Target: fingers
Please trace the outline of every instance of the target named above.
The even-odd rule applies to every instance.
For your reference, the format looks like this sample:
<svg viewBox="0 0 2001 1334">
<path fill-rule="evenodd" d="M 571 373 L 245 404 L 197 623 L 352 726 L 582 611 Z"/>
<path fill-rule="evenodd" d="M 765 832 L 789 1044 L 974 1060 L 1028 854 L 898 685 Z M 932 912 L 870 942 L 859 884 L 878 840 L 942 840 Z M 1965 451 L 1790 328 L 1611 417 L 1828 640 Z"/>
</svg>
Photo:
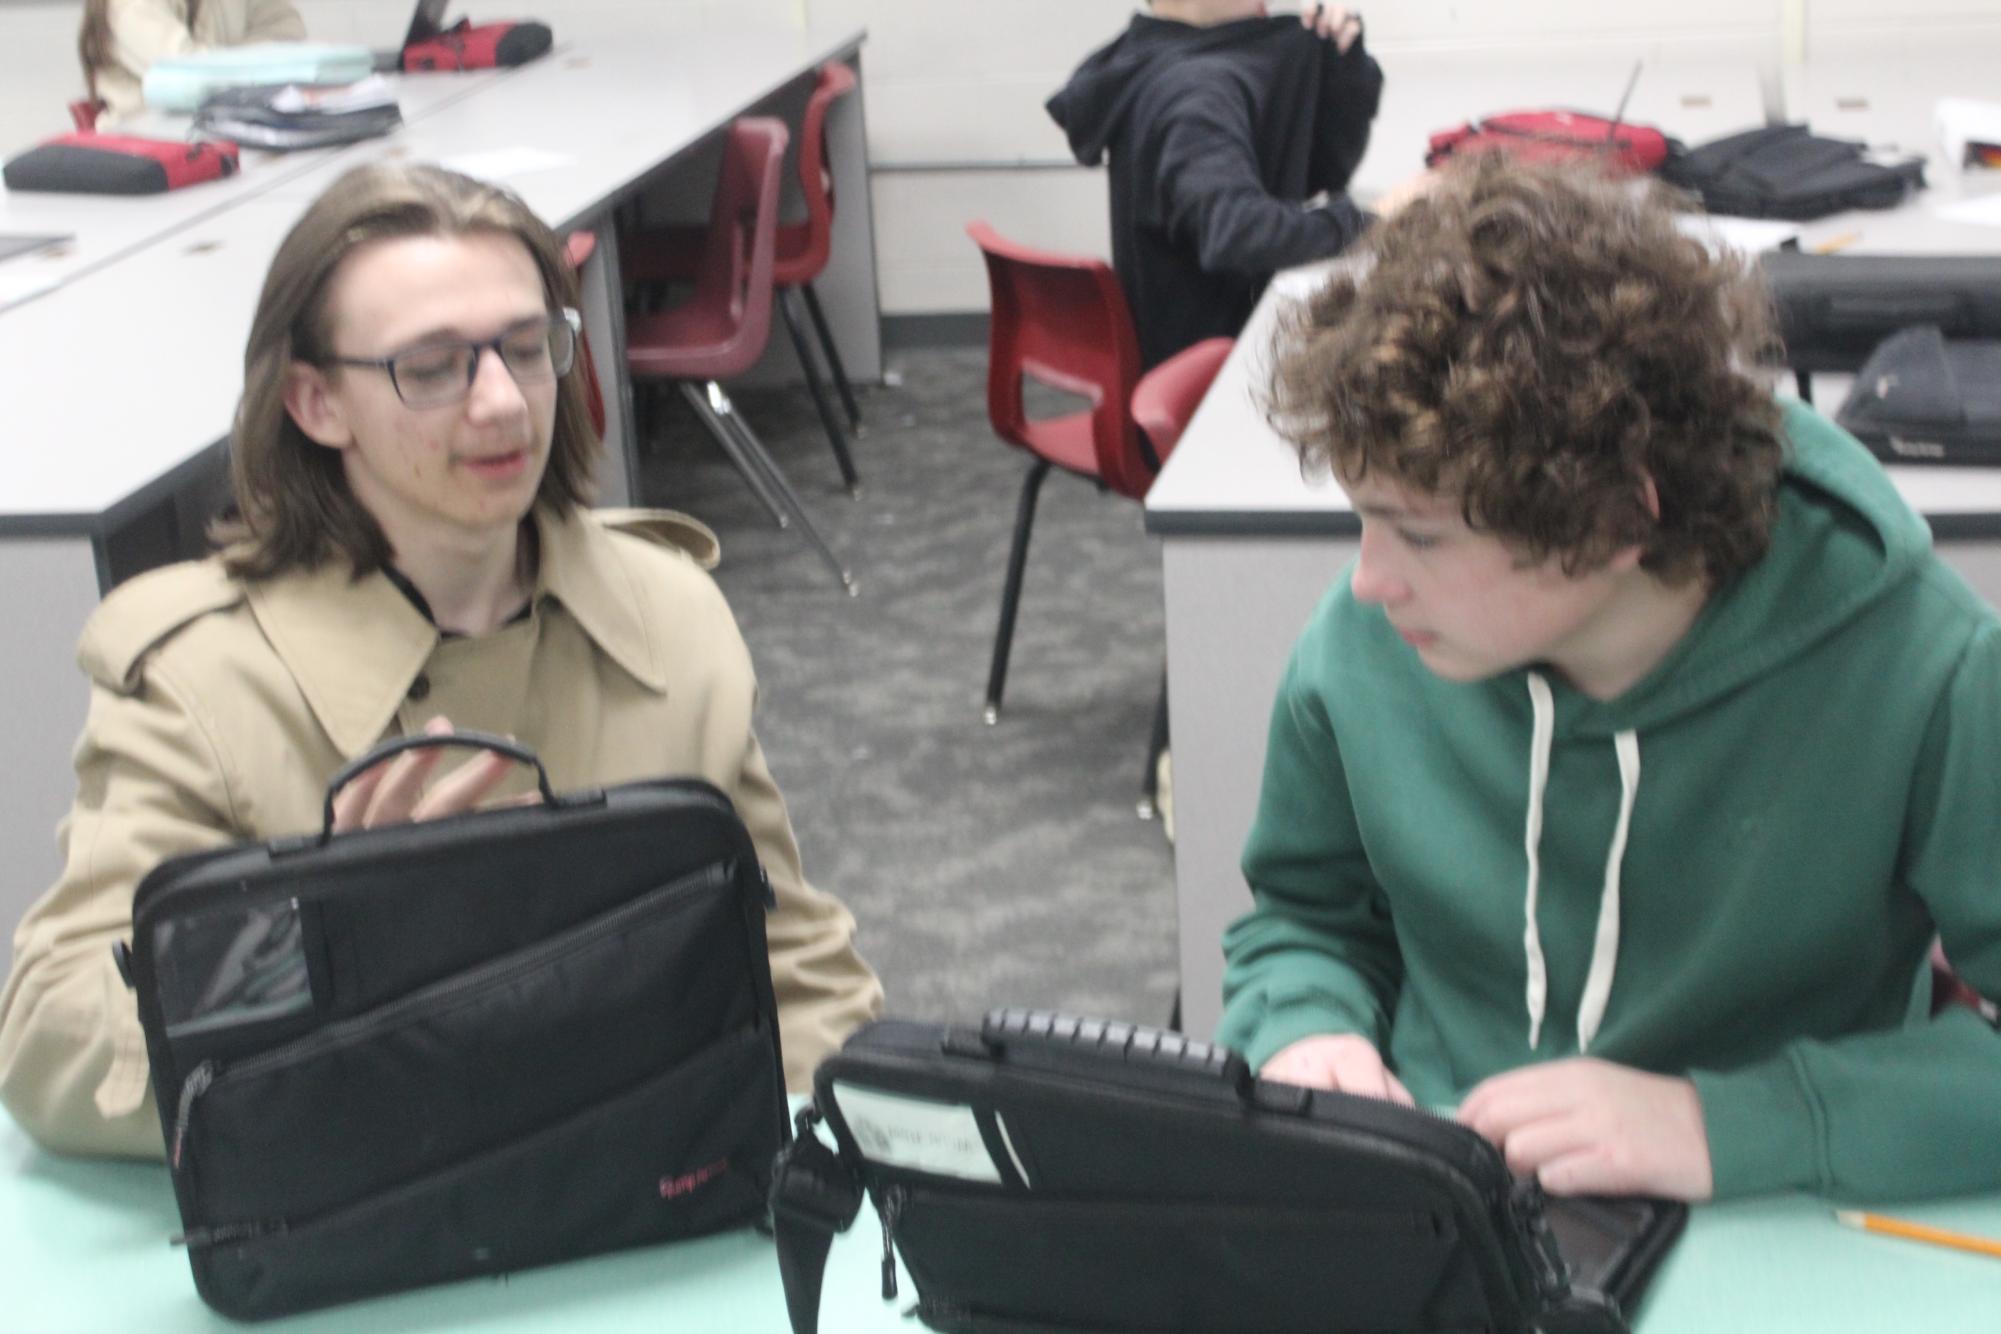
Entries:
<svg viewBox="0 0 2001 1334">
<path fill-rule="evenodd" d="M 445 754 L 436 748 L 408 752 L 370 768 L 346 785 L 335 797 L 333 830 L 337 833 L 415 820 L 430 820 L 475 809 L 505 781 L 514 762 L 494 752 L 480 752 L 426 791 L 426 785 Z M 438 715 L 424 724 L 423 733 L 429 736 L 449 736 L 454 730 L 449 719 Z M 539 792 L 512 799 L 510 804 L 529 804 L 540 799 Z"/>
<path fill-rule="evenodd" d="M 1263 1079 L 1387 1100 L 1411 1106 L 1416 1105 L 1406 1089 L 1387 1068 L 1373 1044 L 1356 1034 L 1318 1035 L 1295 1042 L 1267 1061 L 1259 1073 Z"/>
<path fill-rule="evenodd" d="M 420 821 L 440 818 L 473 809 L 506 779 L 514 763 L 509 757 L 494 752 L 482 751 L 432 787 L 415 806 L 409 818 Z"/>
<path fill-rule="evenodd" d="M 1362 19 L 1360 13 L 1352 13 L 1342 6 L 1319 3 L 1303 6 L 1300 16 L 1301 25 L 1313 31 L 1321 38 L 1333 41 L 1340 53 L 1346 54 L 1362 34 Z"/>
</svg>

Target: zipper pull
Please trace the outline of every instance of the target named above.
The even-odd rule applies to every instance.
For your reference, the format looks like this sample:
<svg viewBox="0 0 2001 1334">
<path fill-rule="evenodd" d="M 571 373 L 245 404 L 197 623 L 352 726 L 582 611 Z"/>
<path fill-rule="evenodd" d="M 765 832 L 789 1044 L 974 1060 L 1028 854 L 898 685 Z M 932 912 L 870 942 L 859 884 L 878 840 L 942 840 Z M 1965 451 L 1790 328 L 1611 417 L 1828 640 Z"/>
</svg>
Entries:
<svg viewBox="0 0 2001 1334">
<path fill-rule="evenodd" d="M 211 1086 L 218 1072 L 217 1063 L 212 1059 L 201 1062 L 188 1076 L 180 1089 L 174 1133 L 169 1157 L 171 1166 L 176 1171 L 181 1168 L 186 1134 L 189 1127 L 194 1102 Z"/>
<path fill-rule="evenodd" d="M 882 1298 L 886 1301 L 893 1300 L 898 1292 L 895 1255 L 893 1247 L 892 1229 L 903 1208 L 905 1192 L 903 1187 L 893 1186 L 886 1189 L 880 1218 L 883 1240 L 882 1275 Z"/>
</svg>

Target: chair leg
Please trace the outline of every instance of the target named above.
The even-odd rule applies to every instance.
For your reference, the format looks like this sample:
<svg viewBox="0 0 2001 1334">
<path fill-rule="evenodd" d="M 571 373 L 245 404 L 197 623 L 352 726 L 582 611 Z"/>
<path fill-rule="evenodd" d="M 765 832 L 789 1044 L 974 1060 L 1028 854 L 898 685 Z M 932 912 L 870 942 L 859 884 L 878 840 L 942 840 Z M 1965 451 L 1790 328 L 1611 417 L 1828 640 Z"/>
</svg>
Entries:
<svg viewBox="0 0 2001 1334">
<path fill-rule="evenodd" d="M 676 385 L 703 425 L 781 529 L 790 528 L 790 518 L 778 496 L 755 465 L 746 455 L 737 439 L 714 407 L 704 395 L 703 388 L 690 381 L 677 381 Z"/>
<path fill-rule="evenodd" d="M 807 282 L 801 289 L 821 346 L 825 352 L 832 375 L 848 416 L 850 427 L 858 437 L 862 432 L 863 425 L 856 398 L 813 285 Z"/>
<path fill-rule="evenodd" d="M 984 720 L 989 726 L 998 722 L 1031 529 L 1039 490 L 1052 467 L 1047 460 L 1039 459 L 1029 469 L 1020 495 L 986 697 Z"/>
<path fill-rule="evenodd" d="M 777 303 L 805 377 L 811 396 L 837 460 L 845 484 L 851 496 L 859 496 L 859 480 L 842 426 L 833 413 L 821 375 L 797 312 L 797 289 L 787 288 L 779 291 Z"/>
<path fill-rule="evenodd" d="M 858 596 L 859 588 L 851 574 L 841 563 L 818 529 L 772 457 L 717 384 L 711 380 L 707 389 L 718 416 L 735 434 L 740 448 L 755 467 L 763 471 L 766 482 L 779 494 L 809 542 L 816 550 L 850 596 Z"/>
<path fill-rule="evenodd" d="M 1169 745 L 1169 727 L 1167 685 L 1166 675 L 1163 671 L 1146 759 L 1142 788 L 1142 796 L 1137 808 L 1140 819 L 1151 820 L 1156 816 L 1159 791 L 1159 762 Z"/>
</svg>

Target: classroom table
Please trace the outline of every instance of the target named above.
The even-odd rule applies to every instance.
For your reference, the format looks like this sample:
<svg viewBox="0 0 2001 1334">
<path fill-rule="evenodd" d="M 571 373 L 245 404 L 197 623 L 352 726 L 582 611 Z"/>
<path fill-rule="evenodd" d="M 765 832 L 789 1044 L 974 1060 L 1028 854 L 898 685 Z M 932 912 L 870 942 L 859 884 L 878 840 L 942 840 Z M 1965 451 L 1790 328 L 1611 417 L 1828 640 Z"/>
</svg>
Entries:
<svg viewBox="0 0 2001 1334">
<path fill-rule="evenodd" d="M 314 165 L 169 231 L 0 314 L 0 403 L 6 406 L 8 448 L 0 453 L 0 622 L 10 627 L 5 676 L 14 706 L 0 711 L 0 748 L 18 777 L 0 814 L 0 844 L 11 852 L 0 872 L 0 919 L 12 923 L 59 871 L 53 829 L 74 795 L 68 757 L 82 724 L 87 692 L 72 652 L 83 621 L 105 591 L 127 575 L 188 551 L 218 493 L 222 447 L 240 389 L 242 349 L 258 285 L 279 241 L 308 201 L 351 164 L 379 157 L 442 159 L 507 182 L 559 230 L 604 222 L 612 208 L 655 183 L 737 115 L 804 87 L 824 60 L 858 61 L 862 31 L 812 28 L 776 0 L 732 10 L 726 22 L 692 10 L 566 9 L 563 44 L 549 56 L 436 103 L 394 135 L 317 156 Z M 829 157 L 838 197 L 832 259 L 818 286 L 851 374 L 864 381 L 879 373 L 880 356 L 861 91 L 829 114 Z M 598 251 L 584 272 L 586 330 L 607 400 L 609 453 L 598 483 L 602 503 L 626 503 L 634 470 L 615 238 L 602 226 Z"/>
<path fill-rule="evenodd" d="M 1933 125 L 1936 102 L 1945 97 L 2001 103 L 2001 44 L 1989 43 L 1982 48 L 1927 52 L 1922 58 L 1898 61 L 1832 56 L 1785 69 L 1782 80 L 1787 120 L 1806 123 L 1817 135 L 1861 141 L 1891 154 L 1925 156 L 1927 188 L 1892 210 L 1851 210 L 1801 225 L 1801 249 L 1832 249 L 1844 254 L 2001 254 L 2001 169 L 1966 169 L 1945 159 Z M 1997 202 L 1991 223 L 1956 219 L 1954 208 L 1983 198 Z"/>
<path fill-rule="evenodd" d="M 1360 197 L 1370 198 L 1423 168 L 1431 134 L 1473 119 L 1514 110 L 1552 108 L 1590 112 L 1610 117 L 1617 112 L 1640 53 L 1609 47 L 1600 55 L 1525 58 L 1490 52 L 1403 51 L 1379 57 L 1386 75 L 1383 95 L 1366 154 L 1350 186 Z M 1660 128 L 1690 144 L 1767 123 L 1768 116 L 1759 73 L 1752 61 L 1675 59 L 1644 60 L 1624 110 L 1624 119 Z"/>
<path fill-rule="evenodd" d="M 1635 1334 L 1716 1334 L 1720 1331 L 1816 1334 L 1922 1329 L 1927 1334 L 1992 1334 L 2001 1305 L 2001 1261 L 1852 1231 L 1834 1223 L 1829 1205 L 1801 1195 L 1699 1207 L 1636 1313 Z M 180 1228 L 169 1180 L 161 1164 L 69 1160 L 42 1153 L 0 1112 L 0 1256 L 6 1256 L 8 1325 L 40 1334 L 107 1329 L 170 1331 L 241 1329 L 204 1308 L 194 1290 L 185 1255 L 165 1240 Z M 473 1280 L 288 1319 L 268 1327 L 286 1330 L 726 1330 L 734 1334 L 785 1334 L 789 1330 L 772 1242 L 748 1229 L 691 1241 L 582 1260 L 493 1280 Z M 881 1228 L 867 1204 L 830 1252 L 819 1327 L 828 1334 L 867 1334 L 923 1328 L 901 1314 L 914 1300 L 907 1271 L 895 1302 L 880 1298 Z M 1885 1210 L 1956 1230 L 2001 1237 L 2001 1196 Z"/>
<path fill-rule="evenodd" d="M 1358 548 L 1360 524 L 1342 490 L 1329 479 L 1303 479 L 1295 452 L 1277 437 L 1254 404 L 1253 389 L 1268 382 L 1268 355 L 1277 311 L 1325 277 L 1325 265 L 1285 273 L 1273 282 L 1146 499 L 1145 527 L 1162 540 L 1170 714 L 1172 720 L 1181 996 L 1185 1028 L 1196 1035 L 1212 1032 L 1220 1011 L 1222 930 L 1251 905 L 1238 863 L 1259 794 L 1270 709 L 1291 647 L 1316 604 Z M 2001 470 L 1901 467 L 1890 470 L 1906 500 L 1930 521 L 1941 554 L 1990 602 L 2001 606 Z"/>
<path fill-rule="evenodd" d="M 238 173 L 230 177 L 152 196 L 104 196 L 0 190 L 0 236 L 63 237 L 57 244 L 0 261 L 0 312 L 61 289 L 65 284 L 181 233 L 289 181 L 316 176 L 332 159 L 349 150 L 345 146 L 287 153 L 242 149 Z M 407 126 L 453 103 L 475 95 L 518 71 L 499 70 L 452 74 L 387 75 Z M 188 138 L 192 117 L 150 113 L 122 127 L 119 131 L 153 139 Z"/>
</svg>

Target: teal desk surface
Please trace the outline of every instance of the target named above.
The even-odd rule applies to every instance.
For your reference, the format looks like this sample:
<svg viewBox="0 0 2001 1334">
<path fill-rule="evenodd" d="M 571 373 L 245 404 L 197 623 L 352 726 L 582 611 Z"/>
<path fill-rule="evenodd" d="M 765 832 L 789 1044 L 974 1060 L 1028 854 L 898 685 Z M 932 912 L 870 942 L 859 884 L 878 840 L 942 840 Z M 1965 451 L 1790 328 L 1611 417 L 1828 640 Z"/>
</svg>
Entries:
<svg viewBox="0 0 2001 1334">
<path fill-rule="evenodd" d="M 1994 1334 L 2001 1329 L 2001 1261 L 1860 1233 L 1836 1225 L 1829 1206 L 1800 1196 L 1699 1208 L 1638 1313 L 1635 1334 L 1757 1334 L 1921 1331 L 1925 1334 Z M 205 1308 L 195 1293 L 183 1253 L 166 1242 L 179 1223 L 166 1170 L 158 1164 L 75 1161 L 44 1154 L 0 1113 L 0 1269 L 6 1328 L 43 1334 L 57 1331 L 242 1329 Z M 788 1330 L 774 1253 L 769 1240 L 749 1230 L 350 1305 L 269 1325 L 282 1330 L 671 1330 L 782 1334 Z M 907 1275 L 898 1301 L 884 1304 L 879 1295 L 880 1227 L 868 1209 L 832 1250 L 820 1325 L 829 1334 L 920 1330 L 901 1316 L 912 1300 Z M 1956 1229 L 2001 1238 L 2001 1197 L 1883 1210 Z"/>
</svg>

